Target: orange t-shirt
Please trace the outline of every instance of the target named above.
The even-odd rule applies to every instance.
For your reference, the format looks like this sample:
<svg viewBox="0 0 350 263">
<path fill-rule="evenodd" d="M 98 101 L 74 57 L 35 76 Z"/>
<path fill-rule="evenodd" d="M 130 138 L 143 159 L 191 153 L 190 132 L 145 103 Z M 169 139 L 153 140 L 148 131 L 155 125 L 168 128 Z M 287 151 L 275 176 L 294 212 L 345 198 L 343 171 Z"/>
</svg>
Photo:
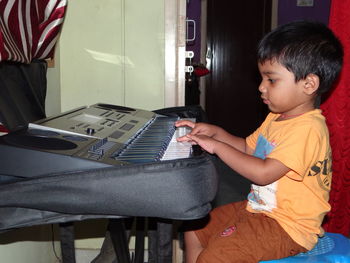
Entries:
<svg viewBox="0 0 350 263">
<path fill-rule="evenodd" d="M 247 145 L 251 148 L 255 149 L 254 156 L 264 159 L 269 158 L 278 160 L 291 169 L 287 174 L 275 182 L 265 186 L 252 185 L 250 194 L 248 196 L 248 211 L 255 213 L 263 213 L 277 221 L 295 242 L 309 250 L 313 248 L 318 239 L 318 235 L 323 235 L 323 230 L 321 226 L 324 216 L 331 209 L 328 202 L 331 182 L 331 150 L 329 142 L 329 135 L 325 119 L 318 108 L 295 118 L 281 121 L 276 121 L 280 114 L 270 113 L 260 127 L 251 135 L 246 138 Z"/>
</svg>

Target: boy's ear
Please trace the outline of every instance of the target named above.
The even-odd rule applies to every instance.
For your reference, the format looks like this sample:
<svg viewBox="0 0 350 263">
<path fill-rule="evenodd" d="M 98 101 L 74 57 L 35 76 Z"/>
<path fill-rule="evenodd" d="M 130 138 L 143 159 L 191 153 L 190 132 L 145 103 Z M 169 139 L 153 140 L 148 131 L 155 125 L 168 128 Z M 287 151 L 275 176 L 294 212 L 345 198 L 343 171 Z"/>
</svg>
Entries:
<svg viewBox="0 0 350 263">
<path fill-rule="evenodd" d="M 306 94 L 311 95 L 315 93 L 318 90 L 319 86 L 319 77 L 317 75 L 313 74 L 308 74 L 304 81 L 304 92 L 305 90 Z"/>
</svg>

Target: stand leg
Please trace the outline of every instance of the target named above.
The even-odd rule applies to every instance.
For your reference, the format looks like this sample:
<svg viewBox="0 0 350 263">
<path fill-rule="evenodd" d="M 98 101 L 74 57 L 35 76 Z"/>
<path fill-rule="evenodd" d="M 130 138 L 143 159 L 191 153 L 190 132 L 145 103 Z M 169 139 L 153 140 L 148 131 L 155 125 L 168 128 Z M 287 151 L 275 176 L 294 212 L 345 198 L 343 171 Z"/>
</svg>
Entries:
<svg viewBox="0 0 350 263">
<path fill-rule="evenodd" d="M 172 239 L 173 235 L 172 234 L 173 226 L 171 221 L 169 222 L 158 222 L 157 224 L 158 244 L 158 263 L 172 263 Z"/>
<path fill-rule="evenodd" d="M 144 263 L 144 242 L 146 225 L 145 224 L 145 218 L 141 217 L 137 217 L 139 218 L 136 218 L 136 228 L 135 255 L 135 259 L 134 263 Z"/>
<path fill-rule="evenodd" d="M 61 244 L 62 262 L 65 263 L 74 263 L 76 262 L 75 258 L 74 233 L 74 224 L 71 222 L 67 223 L 60 223 L 59 225 L 60 239 Z"/>
<path fill-rule="evenodd" d="M 151 221 L 157 225 L 152 227 L 156 230 L 150 230 L 149 228 L 148 232 L 149 244 L 148 249 L 149 255 L 148 259 L 148 263 L 172 263 L 172 246 L 173 230 L 173 226 L 172 221 L 166 220 L 160 220 L 156 221 Z"/>
<path fill-rule="evenodd" d="M 126 263 L 131 263 L 130 256 L 126 234 L 126 230 L 123 219 L 110 219 L 109 226 L 108 226 L 113 244 L 116 254 L 117 258 L 117 262 Z"/>
</svg>

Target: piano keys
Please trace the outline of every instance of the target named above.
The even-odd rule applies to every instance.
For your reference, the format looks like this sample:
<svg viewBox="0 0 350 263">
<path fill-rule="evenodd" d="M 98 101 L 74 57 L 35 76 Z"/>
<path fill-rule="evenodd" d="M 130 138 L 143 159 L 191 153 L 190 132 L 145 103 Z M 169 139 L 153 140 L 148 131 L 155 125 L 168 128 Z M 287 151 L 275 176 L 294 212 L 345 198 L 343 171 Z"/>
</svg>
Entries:
<svg viewBox="0 0 350 263">
<path fill-rule="evenodd" d="M 188 158 L 191 154 L 191 143 L 180 143 L 175 140 L 179 135 L 179 129 L 174 126 L 174 122 L 179 118 L 169 117 L 158 117 L 153 120 L 153 122 L 144 129 L 136 136 L 119 152 L 113 156 L 118 160 L 134 163 L 143 163 L 162 160 L 171 160 L 181 158 Z"/>
</svg>

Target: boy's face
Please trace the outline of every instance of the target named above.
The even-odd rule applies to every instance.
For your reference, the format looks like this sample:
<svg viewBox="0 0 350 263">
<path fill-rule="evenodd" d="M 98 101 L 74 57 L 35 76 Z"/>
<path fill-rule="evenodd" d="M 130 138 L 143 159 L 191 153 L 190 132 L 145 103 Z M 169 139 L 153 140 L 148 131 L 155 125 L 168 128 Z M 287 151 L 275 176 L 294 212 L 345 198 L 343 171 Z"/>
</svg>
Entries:
<svg viewBox="0 0 350 263">
<path fill-rule="evenodd" d="M 259 86 L 259 90 L 264 103 L 268 105 L 271 112 L 289 115 L 297 114 L 304 110 L 305 106 L 309 107 L 310 97 L 305 92 L 305 88 L 306 80 L 301 80 L 295 83 L 295 77 L 293 73 L 289 71 L 282 65 L 276 61 L 272 60 L 273 61 L 266 61 L 262 64 L 258 64 L 260 73 L 262 77 L 262 80 Z"/>
</svg>

